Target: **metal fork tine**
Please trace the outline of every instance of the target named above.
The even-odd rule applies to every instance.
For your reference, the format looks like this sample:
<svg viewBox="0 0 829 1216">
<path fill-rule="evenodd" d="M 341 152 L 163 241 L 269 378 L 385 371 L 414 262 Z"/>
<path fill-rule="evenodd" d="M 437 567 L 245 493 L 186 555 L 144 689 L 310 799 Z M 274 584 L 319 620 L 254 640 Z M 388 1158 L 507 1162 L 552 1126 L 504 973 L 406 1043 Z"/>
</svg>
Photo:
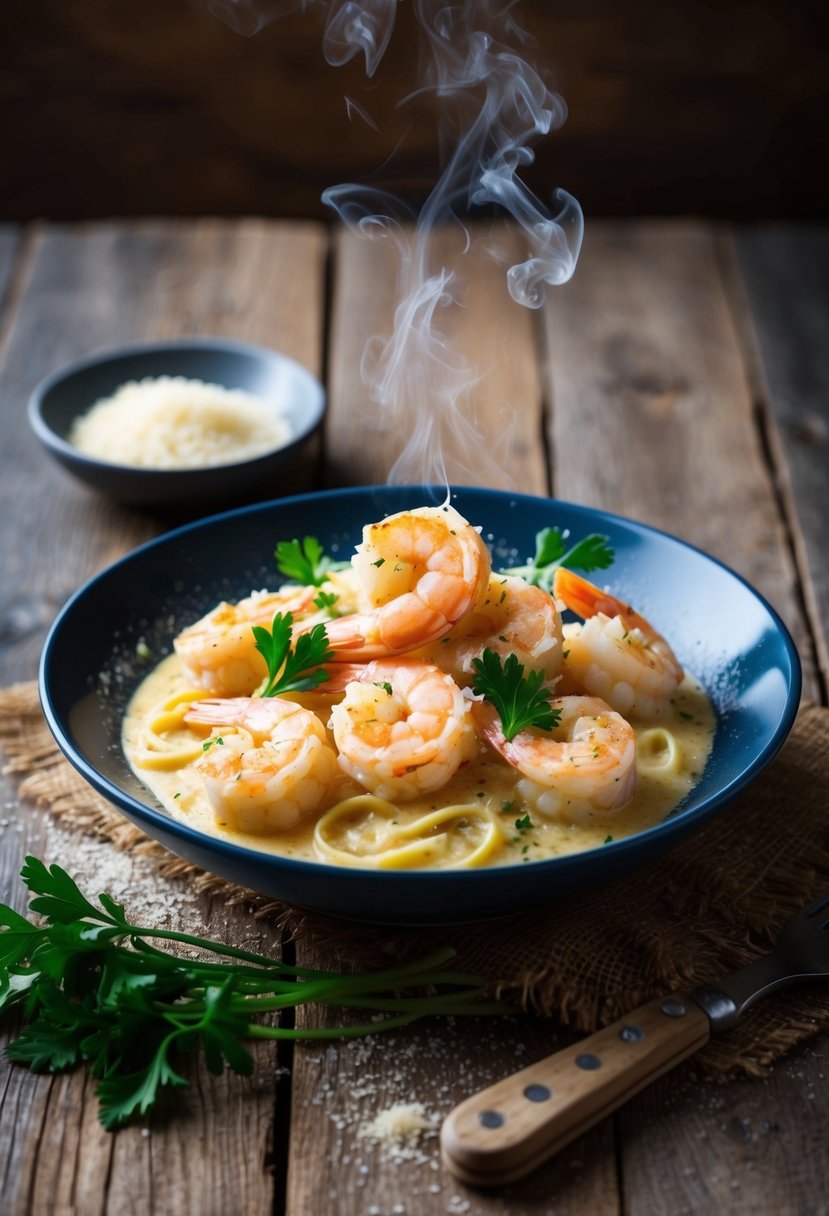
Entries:
<svg viewBox="0 0 829 1216">
<path fill-rule="evenodd" d="M 805 911 L 805 916 L 810 919 L 817 915 L 825 908 L 829 905 L 829 892 L 823 896 L 812 906 Z"/>
</svg>

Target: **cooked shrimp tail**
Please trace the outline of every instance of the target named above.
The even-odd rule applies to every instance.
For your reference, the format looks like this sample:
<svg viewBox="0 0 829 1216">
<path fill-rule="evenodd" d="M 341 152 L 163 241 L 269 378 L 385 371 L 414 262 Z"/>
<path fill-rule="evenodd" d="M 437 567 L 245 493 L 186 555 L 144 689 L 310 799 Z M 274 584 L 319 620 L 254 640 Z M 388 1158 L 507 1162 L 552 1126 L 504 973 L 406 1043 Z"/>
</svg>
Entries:
<svg viewBox="0 0 829 1216">
<path fill-rule="evenodd" d="M 526 779 L 518 783 L 518 791 L 540 814 L 578 821 L 593 815 L 604 815 L 622 808 L 633 795 L 636 778 L 636 752 L 634 732 L 629 723 L 599 698 L 569 696 L 552 699 L 551 708 L 559 712 L 558 724 L 551 733 L 529 730 L 519 731 L 510 741 L 505 738 L 497 712 L 488 702 L 474 702 L 473 714 L 480 733 L 493 748 Z"/>
<path fill-rule="evenodd" d="M 373 661 L 350 672 L 357 677 L 347 682 L 343 700 L 332 708 L 331 723 L 342 769 L 367 790 L 381 798 L 403 801 L 442 787 L 473 754 L 477 745 L 467 699 L 451 677 L 434 666 L 413 661 Z"/>
<path fill-rule="evenodd" d="M 566 568 L 559 568 L 555 574 L 554 593 L 569 609 L 584 619 L 584 623 L 564 626 L 565 679 L 591 695 L 600 697 L 620 713 L 645 717 L 658 716 L 670 702 L 683 678 L 683 669 L 666 639 L 635 609 Z"/>
<path fill-rule="evenodd" d="M 363 529 L 363 540 L 352 560 L 367 606 L 364 610 L 331 621 L 326 628 L 330 645 L 336 658 L 368 660 L 404 653 L 442 637 L 471 610 L 487 586 L 490 574 L 490 555 L 477 530 L 450 506 L 420 508 L 390 516 Z"/>
<path fill-rule="evenodd" d="M 184 717 L 188 724 L 216 727 L 196 765 L 215 818 L 221 826 L 248 833 L 269 834 L 289 829 L 321 807 L 338 775 L 336 755 L 328 740 L 325 729 L 315 714 L 293 702 L 277 698 L 236 698 L 204 700 L 193 705 Z"/>
<path fill-rule="evenodd" d="M 257 649 L 252 626 L 270 626 L 276 613 L 313 611 L 313 599 L 316 589 L 312 587 L 288 587 L 276 592 L 257 592 L 237 603 L 222 602 L 198 621 L 184 629 L 174 640 L 174 647 L 181 660 L 185 678 L 192 687 L 226 696 L 251 694 L 267 674 L 266 662 Z"/>
</svg>

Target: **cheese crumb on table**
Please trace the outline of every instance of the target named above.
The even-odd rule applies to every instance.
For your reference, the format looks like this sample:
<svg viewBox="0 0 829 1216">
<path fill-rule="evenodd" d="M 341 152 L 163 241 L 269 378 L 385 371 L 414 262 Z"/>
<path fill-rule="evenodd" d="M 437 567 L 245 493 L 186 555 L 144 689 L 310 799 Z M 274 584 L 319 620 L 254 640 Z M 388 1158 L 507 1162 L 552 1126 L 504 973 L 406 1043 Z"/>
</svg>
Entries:
<svg viewBox="0 0 829 1216">
<path fill-rule="evenodd" d="M 440 1120 L 438 1115 L 427 1112 L 421 1102 L 395 1103 L 379 1113 L 371 1120 L 362 1124 L 358 1130 L 358 1136 L 379 1145 L 389 1159 L 421 1161 L 428 1160 L 418 1145 L 422 1138 L 436 1135 Z"/>
</svg>

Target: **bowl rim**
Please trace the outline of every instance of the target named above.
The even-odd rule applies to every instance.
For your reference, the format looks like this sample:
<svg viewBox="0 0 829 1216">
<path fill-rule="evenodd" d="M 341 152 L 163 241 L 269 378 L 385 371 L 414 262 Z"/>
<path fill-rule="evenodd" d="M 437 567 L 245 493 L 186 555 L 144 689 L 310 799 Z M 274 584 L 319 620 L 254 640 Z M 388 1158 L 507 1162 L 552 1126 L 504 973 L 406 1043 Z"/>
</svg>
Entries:
<svg viewBox="0 0 829 1216">
<path fill-rule="evenodd" d="M 63 754 L 91 786 L 119 808 L 188 843 L 217 850 L 226 857 L 265 866 L 275 864 L 289 872 L 340 881 L 350 875 L 369 885 L 412 884 L 427 878 L 435 883 L 472 885 L 494 875 L 526 873 L 521 862 L 471 869 L 437 869 L 387 870 L 356 866 L 338 866 L 321 861 L 293 858 L 210 836 L 132 797 L 99 772 L 81 756 L 62 727 L 49 695 L 48 678 L 53 649 L 63 626 L 74 607 L 98 582 L 108 577 L 121 566 L 178 537 L 227 519 L 315 500 L 354 498 L 370 493 L 417 491 L 421 495 L 436 491 L 445 496 L 447 487 L 420 485 L 364 485 L 309 492 L 252 504 L 212 514 L 181 526 L 143 543 L 85 581 L 64 604 L 49 631 L 40 657 L 38 683 L 41 706 L 48 725 Z M 789 677 L 783 709 L 775 729 L 758 754 L 732 780 L 700 803 L 630 836 L 576 852 L 533 861 L 534 874 L 539 866 L 547 870 L 613 852 L 617 857 L 638 850 L 643 840 L 667 841 L 687 830 L 689 817 L 700 824 L 749 785 L 780 750 L 791 729 L 799 709 L 802 686 L 802 670 L 799 654 L 786 624 L 765 597 L 743 576 L 699 547 L 663 529 L 611 512 L 561 499 L 483 487 L 454 485 L 447 488 L 452 499 L 467 492 L 516 502 L 560 504 L 576 514 L 663 538 L 700 556 L 740 583 L 768 613 L 789 664 Z"/>
<path fill-rule="evenodd" d="M 255 470 L 257 466 L 299 446 L 322 425 L 327 405 L 327 395 L 323 382 L 298 360 L 276 349 L 238 340 L 203 336 L 185 337 L 129 343 L 93 352 L 56 369 L 39 381 L 30 394 L 27 405 L 28 422 L 38 439 L 55 453 L 76 465 L 85 465 L 123 477 L 145 478 L 150 477 L 168 481 L 185 476 L 191 478 L 236 469 L 240 471 Z M 196 351 L 213 349 L 260 359 L 275 360 L 292 366 L 307 383 L 314 395 L 310 413 L 289 441 L 241 461 L 171 468 L 120 464 L 87 454 L 59 435 L 46 419 L 43 410 L 45 397 L 60 383 L 93 367 L 132 357 L 190 349 Z"/>
</svg>

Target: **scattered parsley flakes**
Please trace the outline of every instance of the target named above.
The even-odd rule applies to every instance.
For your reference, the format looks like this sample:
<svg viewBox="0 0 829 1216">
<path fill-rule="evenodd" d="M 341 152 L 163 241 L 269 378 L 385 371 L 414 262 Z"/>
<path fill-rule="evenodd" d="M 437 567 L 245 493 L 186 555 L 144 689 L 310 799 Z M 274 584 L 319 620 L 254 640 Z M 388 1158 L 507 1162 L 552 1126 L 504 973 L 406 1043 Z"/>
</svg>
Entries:
<svg viewBox="0 0 829 1216">
<path fill-rule="evenodd" d="M 515 828 L 520 832 L 531 830 L 534 826 L 531 820 L 529 813 L 525 813 L 525 815 L 515 820 Z"/>
</svg>

